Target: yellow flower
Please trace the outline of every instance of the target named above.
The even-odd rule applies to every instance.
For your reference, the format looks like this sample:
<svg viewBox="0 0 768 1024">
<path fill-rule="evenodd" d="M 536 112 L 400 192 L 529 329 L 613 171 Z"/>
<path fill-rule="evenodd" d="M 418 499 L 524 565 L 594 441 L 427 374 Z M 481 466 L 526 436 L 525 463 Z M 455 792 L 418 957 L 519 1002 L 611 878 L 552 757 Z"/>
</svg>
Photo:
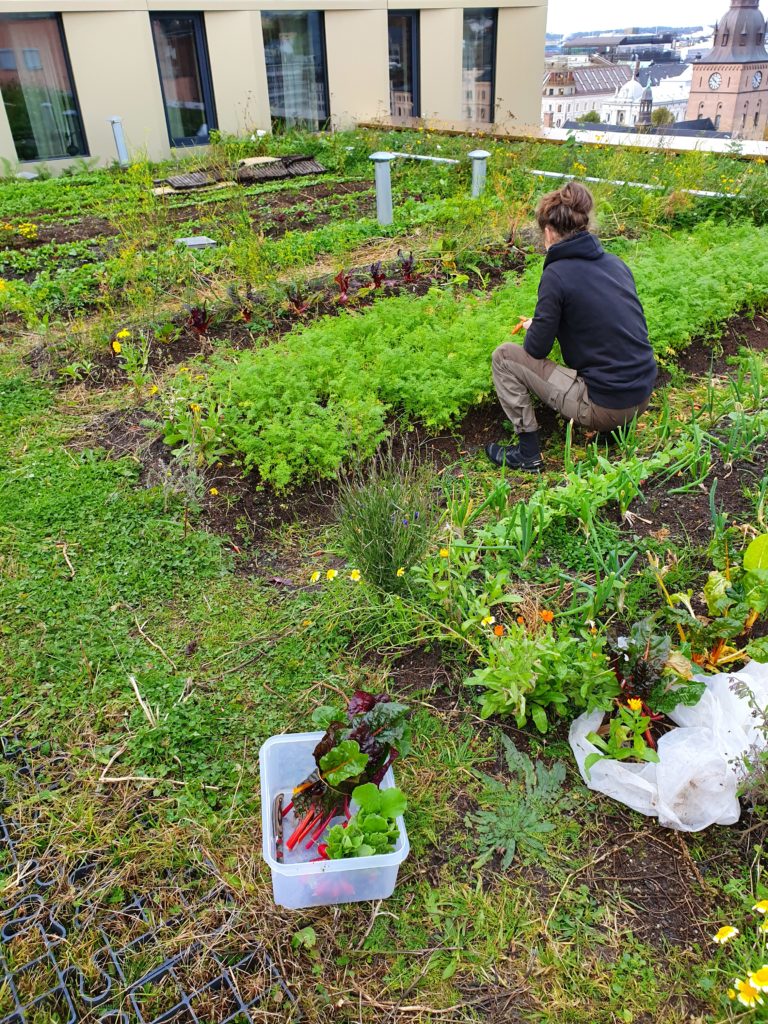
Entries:
<svg viewBox="0 0 768 1024">
<path fill-rule="evenodd" d="M 481 626 L 486 626 L 491 625 L 495 623 L 495 616 L 489 615 L 484 617 L 481 621 Z"/>
<path fill-rule="evenodd" d="M 330 581 L 334 580 L 338 575 L 338 571 L 334 569 L 329 569 L 326 573 L 326 578 Z"/>
<path fill-rule="evenodd" d="M 406 571 L 404 567 L 399 567 L 395 575 L 399 578 L 405 575 L 405 571 Z"/>
<path fill-rule="evenodd" d="M 642 700 L 635 698 L 631 698 L 627 700 L 627 704 L 630 710 L 637 712 L 642 710 Z"/>
<path fill-rule="evenodd" d="M 317 583 L 320 579 L 321 573 L 316 570 L 311 573 L 309 578 L 311 583 Z"/>
<path fill-rule="evenodd" d="M 450 554 L 450 552 L 448 548 L 441 548 L 439 552 L 440 557 L 443 558 L 448 558 Z"/>
<path fill-rule="evenodd" d="M 313 624 L 312 620 L 306 619 L 305 618 L 302 622 L 302 626 L 304 627 L 308 627 L 312 625 Z"/>
<path fill-rule="evenodd" d="M 739 935 L 739 930 L 732 926 L 722 926 L 713 937 L 712 941 L 718 944 L 724 944 Z"/>
<path fill-rule="evenodd" d="M 736 991 L 736 999 L 743 1005 L 748 1008 L 754 1008 L 758 1003 L 762 1005 L 763 999 L 759 990 L 752 985 L 749 980 L 735 979 L 734 983 Z"/>
<path fill-rule="evenodd" d="M 729 988 L 727 991 L 728 998 L 732 1000 L 735 1000 L 736 996 L 736 992 L 733 988 Z"/>
<path fill-rule="evenodd" d="M 763 965 L 759 970 L 749 975 L 749 983 L 755 988 L 763 992 L 768 991 L 768 965 Z"/>
<path fill-rule="evenodd" d="M 762 922 L 758 927 L 758 931 L 762 933 L 768 933 L 768 922 Z"/>
<path fill-rule="evenodd" d="M 361 572 L 357 569 L 353 569 L 349 576 L 350 580 L 358 583 L 361 579 Z"/>
<path fill-rule="evenodd" d="M 127 329 L 123 329 L 117 333 L 116 338 L 123 340 L 127 339 L 131 337 L 131 332 Z"/>
<path fill-rule="evenodd" d="M 752 910 L 762 914 L 768 913 L 768 899 L 764 899 L 756 903 L 752 908 Z"/>
<path fill-rule="evenodd" d="M 6 280 L 0 279 L 0 291 L 6 290 L 7 286 Z"/>
<path fill-rule="evenodd" d="M 120 354 L 122 350 L 122 344 L 116 340 L 112 342 L 112 348 L 115 354 Z"/>
<path fill-rule="evenodd" d="M 189 406 L 190 410 L 195 414 L 200 413 L 202 407 L 197 403 L 192 402 Z"/>
<path fill-rule="evenodd" d="M 216 487 L 211 487 L 209 491 L 209 492 L 212 496 L 216 496 L 220 493 Z"/>
<path fill-rule="evenodd" d="M 150 395 L 154 395 L 158 393 L 159 389 L 157 385 L 153 384 L 149 389 L 149 393 Z"/>
</svg>

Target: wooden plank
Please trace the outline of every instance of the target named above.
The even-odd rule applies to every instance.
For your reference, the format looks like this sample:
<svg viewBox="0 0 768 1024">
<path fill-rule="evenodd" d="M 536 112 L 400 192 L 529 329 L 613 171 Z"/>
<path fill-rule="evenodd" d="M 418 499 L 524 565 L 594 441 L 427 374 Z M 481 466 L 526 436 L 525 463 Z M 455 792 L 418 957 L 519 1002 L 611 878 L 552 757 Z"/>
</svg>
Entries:
<svg viewBox="0 0 768 1024">
<path fill-rule="evenodd" d="M 182 190 L 202 187 L 214 184 L 219 179 L 204 171 L 189 173 L 171 176 L 167 180 L 168 184 L 173 188 L 177 190 Z"/>
</svg>

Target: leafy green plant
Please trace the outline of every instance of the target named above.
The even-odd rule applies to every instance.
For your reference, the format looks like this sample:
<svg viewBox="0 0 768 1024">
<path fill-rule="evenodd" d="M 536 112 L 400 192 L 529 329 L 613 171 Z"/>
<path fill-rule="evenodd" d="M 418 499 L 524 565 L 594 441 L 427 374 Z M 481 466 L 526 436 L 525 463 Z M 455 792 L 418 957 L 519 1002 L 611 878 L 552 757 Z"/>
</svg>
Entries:
<svg viewBox="0 0 768 1024">
<path fill-rule="evenodd" d="M 179 458 L 197 469 L 212 464 L 228 453 L 222 426 L 222 412 L 219 406 L 210 406 L 205 409 L 195 402 L 186 403 L 174 395 L 170 401 L 171 414 L 165 423 L 163 439 L 165 443 L 176 448 Z"/>
<path fill-rule="evenodd" d="M 651 722 L 650 716 L 643 714 L 641 708 L 620 704 L 615 715 L 609 719 L 607 735 L 600 731 L 588 733 L 586 739 L 599 749 L 600 753 L 590 753 L 583 766 L 588 777 L 593 766 L 600 761 L 607 759 L 623 761 L 631 759 L 635 761 L 658 762 L 659 756 L 655 749 L 648 745 L 645 738 Z M 641 701 L 630 698 L 633 704 L 641 705 Z"/>
<path fill-rule="evenodd" d="M 369 783 L 355 788 L 352 793 L 352 802 L 358 805 L 358 810 L 345 825 L 335 825 L 328 833 L 326 848 L 327 858 L 333 860 L 342 858 L 372 856 L 389 852 L 395 848 L 399 834 L 396 818 L 403 814 L 407 806 L 407 801 L 403 793 L 397 788 L 381 790 L 375 784 Z"/>
<path fill-rule="evenodd" d="M 515 623 L 507 625 L 499 636 L 492 635 L 487 652 L 480 656 L 480 665 L 466 681 L 466 685 L 482 687 L 481 717 L 487 718 L 495 714 L 512 715 L 520 728 L 530 719 L 541 733 L 546 733 L 549 727 L 548 714 L 563 715 L 576 708 L 608 710 L 618 692 L 618 684 L 605 652 L 605 636 L 588 633 L 583 636 L 572 636 L 565 632 L 555 633 L 549 628 L 531 634 L 524 625 Z"/>
<path fill-rule="evenodd" d="M 151 351 L 151 341 L 147 334 L 142 331 L 137 338 L 123 341 L 119 356 L 120 366 L 130 381 L 136 395 L 140 396 L 152 379 L 152 374 L 149 366 Z"/>
<path fill-rule="evenodd" d="M 546 861 L 547 855 L 544 837 L 554 832 L 556 819 L 563 814 L 568 802 L 563 790 L 566 772 L 564 764 L 557 762 L 549 767 L 539 760 L 534 764 L 528 756 L 517 749 L 511 739 L 502 733 L 501 738 L 506 766 L 512 778 L 508 784 L 481 772 L 475 773 L 485 785 L 479 799 L 481 810 L 467 816 L 465 820 L 471 836 L 480 851 L 480 857 L 473 863 L 477 870 L 495 856 L 500 856 L 502 870 L 507 870 L 517 855 L 528 861 Z"/>
</svg>

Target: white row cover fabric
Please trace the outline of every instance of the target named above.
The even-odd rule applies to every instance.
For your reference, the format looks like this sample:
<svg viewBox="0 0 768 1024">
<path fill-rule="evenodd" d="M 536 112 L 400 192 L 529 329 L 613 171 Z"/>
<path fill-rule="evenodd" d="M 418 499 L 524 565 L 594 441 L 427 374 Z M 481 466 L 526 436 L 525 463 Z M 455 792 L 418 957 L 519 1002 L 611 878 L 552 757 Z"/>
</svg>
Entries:
<svg viewBox="0 0 768 1024">
<path fill-rule="evenodd" d="M 630 763 L 606 759 L 593 764 L 588 778 L 583 765 L 590 753 L 600 753 L 585 737 L 600 727 L 604 716 L 602 710 L 582 715 L 571 724 L 569 740 L 584 782 L 589 788 L 619 801 L 640 813 L 658 818 L 660 825 L 682 831 L 697 832 L 713 824 L 732 825 L 740 819 L 740 808 L 737 790 L 742 759 L 749 750 L 765 748 L 767 740 L 747 699 L 736 695 L 732 688 L 734 681 L 746 683 L 760 709 L 768 708 L 768 664 L 752 662 L 736 673 L 694 677 L 707 685 L 700 702 L 694 707 L 678 706 L 669 716 L 678 727 L 661 737 L 658 744 L 659 763 Z"/>
</svg>

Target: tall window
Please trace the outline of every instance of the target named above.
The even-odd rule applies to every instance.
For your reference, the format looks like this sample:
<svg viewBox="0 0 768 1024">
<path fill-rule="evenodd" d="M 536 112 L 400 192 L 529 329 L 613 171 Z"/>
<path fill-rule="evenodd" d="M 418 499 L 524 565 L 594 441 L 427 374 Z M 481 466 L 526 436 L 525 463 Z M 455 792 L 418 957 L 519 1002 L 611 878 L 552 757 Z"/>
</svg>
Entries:
<svg viewBox="0 0 768 1024">
<path fill-rule="evenodd" d="M 389 12 L 389 58 L 390 80 L 390 103 L 391 115 L 396 118 L 420 117 L 419 76 L 419 12 Z"/>
<path fill-rule="evenodd" d="M 24 161 L 63 158 L 88 154 L 60 18 L 51 14 L 7 14 L 0 17 L 0 89 L 10 125 L 18 159 Z"/>
<path fill-rule="evenodd" d="M 210 129 L 217 127 L 203 19 L 200 14 L 151 14 L 151 21 L 170 141 L 173 146 L 201 145 L 209 142 Z"/>
<path fill-rule="evenodd" d="M 492 8 L 464 10 L 463 49 L 463 79 L 464 115 L 467 120 L 478 122 L 493 122 L 495 118 L 495 101 L 494 90 L 497 10 Z"/>
<path fill-rule="evenodd" d="M 284 125 L 298 125 L 317 130 L 325 127 L 329 118 L 323 14 L 319 12 L 261 12 L 271 117 Z"/>
</svg>

